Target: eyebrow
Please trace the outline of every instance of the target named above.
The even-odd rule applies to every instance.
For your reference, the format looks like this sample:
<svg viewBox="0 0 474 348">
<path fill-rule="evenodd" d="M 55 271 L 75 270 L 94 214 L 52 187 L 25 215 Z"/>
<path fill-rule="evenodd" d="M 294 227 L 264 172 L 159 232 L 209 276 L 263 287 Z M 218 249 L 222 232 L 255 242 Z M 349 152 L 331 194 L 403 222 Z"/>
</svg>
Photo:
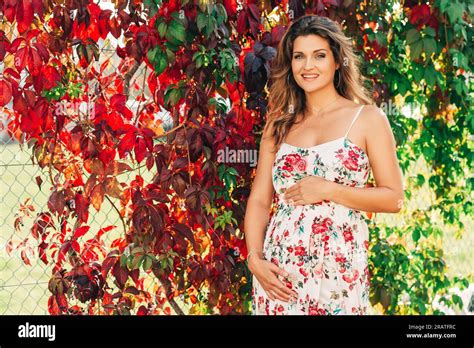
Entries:
<svg viewBox="0 0 474 348">
<path fill-rule="evenodd" d="M 314 52 L 323 51 L 328 51 L 326 49 L 322 48 L 323 49 L 318 49 L 313 51 L 314 54 Z M 294 51 L 293 54 L 298 53 L 302 53 L 304 52 L 298 51 Z"/>
</svg>

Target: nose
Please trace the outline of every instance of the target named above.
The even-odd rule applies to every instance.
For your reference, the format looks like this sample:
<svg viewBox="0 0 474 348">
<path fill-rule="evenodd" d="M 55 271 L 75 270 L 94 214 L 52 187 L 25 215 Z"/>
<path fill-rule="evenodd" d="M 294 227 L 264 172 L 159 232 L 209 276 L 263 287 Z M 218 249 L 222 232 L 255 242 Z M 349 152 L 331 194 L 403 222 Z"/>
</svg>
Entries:
<svg viewBox="0 0 474 348">
<path fill-rule="evenodd" d="M 311 71 L 315 66 L 316 68 L 316 64 L 313 62 L 311 57 L 308 57 L 305 62 L 304 69 L 305 67 L 305 70 Z"/>
</svg>

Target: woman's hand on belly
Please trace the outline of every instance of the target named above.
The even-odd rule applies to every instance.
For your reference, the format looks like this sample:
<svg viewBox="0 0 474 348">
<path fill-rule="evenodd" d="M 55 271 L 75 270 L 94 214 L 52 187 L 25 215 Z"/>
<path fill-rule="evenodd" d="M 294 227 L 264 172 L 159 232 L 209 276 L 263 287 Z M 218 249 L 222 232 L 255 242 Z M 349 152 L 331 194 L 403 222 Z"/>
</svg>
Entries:
<svg viewBox="0 0 474 348">
<path fill-rule="evenodd" d="M 252 266 L 249 265 L 249 268 L 271 300 L 278 299 L 285 302 L 289 302 L 293 298 L 297 298 L 298 295 L 295 290 L 290 289 L 286 283 L 279 279 L 279 276 L 286 280 L 289 275 L 288 272 L 282 268 L 271 262 L 264 259 L 255 259 Z"/>
<path fill-rule="evenodd" d="M 319 176 L 306 176 L 299 181 L 295 184 L 285 190 L 283 197 L 284 201 L 290 204 L 295 205 L 299 205 L 312 204 L 320 202 L 329 198 L 329 193 L 334 182 L 325 179 Z"/>
</svg>

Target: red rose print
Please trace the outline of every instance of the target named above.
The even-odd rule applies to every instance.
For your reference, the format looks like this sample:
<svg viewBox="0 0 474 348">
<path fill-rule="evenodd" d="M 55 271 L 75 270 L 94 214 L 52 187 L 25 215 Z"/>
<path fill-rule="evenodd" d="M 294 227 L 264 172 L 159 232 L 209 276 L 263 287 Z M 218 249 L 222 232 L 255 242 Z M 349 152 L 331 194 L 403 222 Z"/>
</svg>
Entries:
<svg viewBox="0 0 474 348">
<path fill-rule="evenodd" d="M 333 221 L 329 218 L 328 217 L 323 220 L 323 224 L 327 226 L 331 226 L 333 225 Z"/>
<path fill-rule="evenodd" d="M 308 315 L 325 315 L 326 313 L 326 311 L 318 306 L 318 303 L 314 304 L 311 304 L 308 309 Z"/>
<path fill-rule="evenodd" d="M 298 171 L 304 171 L 306 168 L 306 161 L 303 159 L 302 159 L 296 163 L 295 166 L 296 167 Z"/>
<path fill-rule="evenodd" d="M 289 154 L 291 155 L 287 155 L 285 159 L 285 163 L 289 165 L 293 165 L 298 162 L 301 158 L 302 157 L 297 154 Z"/>
<path fill-rule="evenodd" d="M 352 283 L 356 280 L 358 279 L 359 273 L 357 270 L 355 270 L 353 276 L 354 277 L 350 277 L 345 274 L 342 276 L 343 280 L 347 282 L 348 283 Z"/>
<path fill-rule="evenodd" d="M 315 234 L 320 234 L 324 233 L 329 229 L 324 225 L 322 225 L 319 223 L 314 222 L 312 226 L 312 232 Z"/>
<path fill-rule="evenodd" d="M 300 267 L 299 270 L 300 273 L 305 277 L 309 276 L 308 275 L 308 274 L 304 269 Z"/>
<path fill-rule="evenodd" d="M 357 159 L 350 158 L 346 158 L 343 162 L 343 164 L 347 169 L 352 170 L 354 171 L 358 169 L 358 166 Z"/>
<path fill-rule="evenodd" d="M 285 161 L 285 162 L 282 168 L 284 171 L 288 171 L 291 172 L 296 170 L 297 171 L 304 171 L 306 168 L 306 164 L 307 166 L 306 160 L 299 155 L 297 154 L 291 154 L 286 156 Z"/>
<path fill-rule="evenodd" d="M 348 229 L 343 232 L 345 243 L 350 242 L 354 240 L 352 232 L 350 229 Z"/>
<path fill-rule="evenodd" d="M 305 253 L 305 247 L 301 246 L 297 246 L 295 249 L 295 255 L 297 256 L 306 254 Z"/>
<path fill-rule="evenodd" d="M 341 263 L 345 263 L 347 261 L 343 254 L 338 253 L 337 255 L 336 253 L 336 262 Z"/>
</svg>

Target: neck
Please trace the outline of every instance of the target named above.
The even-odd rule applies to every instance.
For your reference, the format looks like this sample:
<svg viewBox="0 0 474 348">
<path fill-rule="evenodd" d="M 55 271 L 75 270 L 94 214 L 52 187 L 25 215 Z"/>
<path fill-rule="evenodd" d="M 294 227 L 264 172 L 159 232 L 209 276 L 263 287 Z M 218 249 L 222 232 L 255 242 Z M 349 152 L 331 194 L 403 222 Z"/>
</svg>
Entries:
<svg viewBox="0 0 474 348">
<path fill-rule="evenodd" d="M 328 86 L 322 89 L 317 90 L 310 93 L 306 93 L 306 112 L 310 115 L 319 113 L 325 107 L 332 103 L 340 96 L 332 84 L 329 84 Z"/>
</svg>

